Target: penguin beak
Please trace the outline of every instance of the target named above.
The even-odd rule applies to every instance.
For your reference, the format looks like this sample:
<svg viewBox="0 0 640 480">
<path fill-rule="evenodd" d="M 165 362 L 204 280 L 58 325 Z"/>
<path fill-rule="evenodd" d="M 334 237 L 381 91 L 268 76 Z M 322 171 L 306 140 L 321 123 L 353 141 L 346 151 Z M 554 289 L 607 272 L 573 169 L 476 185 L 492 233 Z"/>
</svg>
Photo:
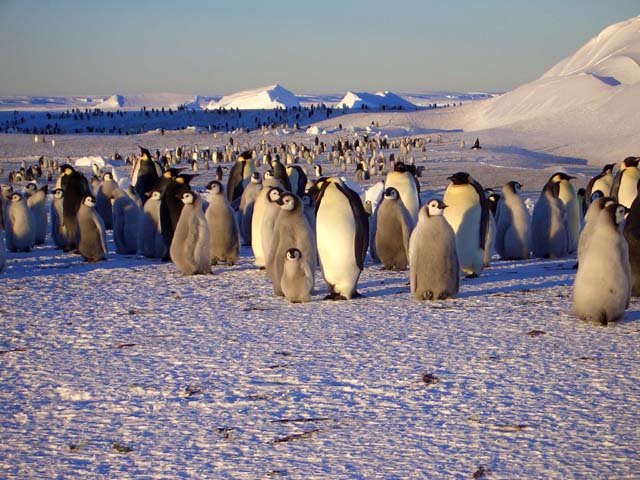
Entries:
<svg viewBox="0 0 640 480">
<path fill-rule="evenodd" d="M 446 204 L 442 204 L 442 208 L 444 209 L 450 207 Z"/>
</svg>

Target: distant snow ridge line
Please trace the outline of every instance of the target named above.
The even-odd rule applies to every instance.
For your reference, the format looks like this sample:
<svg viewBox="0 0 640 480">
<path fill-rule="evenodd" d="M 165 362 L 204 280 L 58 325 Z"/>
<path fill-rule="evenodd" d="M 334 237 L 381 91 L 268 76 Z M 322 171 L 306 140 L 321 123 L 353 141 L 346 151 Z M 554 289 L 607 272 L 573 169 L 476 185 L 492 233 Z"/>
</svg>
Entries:
<svg viewBox="0 0 640 480">
<path fill-rule="evenodd" d="M 200 104 L 203 100 L 200 96 L 190 95 L 166 93 L 151 93 L 147 94 L 126 95 L 116 94 L 112 95 L 105 100 L 96 104 L 93 108 L 104 110 L 133 109 L 140 109 L 144 107 L 148 109 L 155 108 L 169 108 L 176 109 L 181 106 L 186 105 L 190 109 L 201 109 Z"/>
<path fill-rule="evenodd" d="M 297 96 L 290 91 L 278 84 L 268 86 L 239 92 L 224 96 L 218 101 L 211 101 L 205 108 L 209 110 L 222 108 L 229 109 L 252 110 L 269 110 L 279 108 L 285 108 L 300 107 L 301 105 Z"/>
<path fill-rule="evenodd" d="M 378 92 L 374 94 L 367 92 L 356 92 L 348 91 L 341 101 L 337 105 L 338 108 L 358 108 L 381 109 L 414 109 L 416 105 L 406 100 L 400 96 L 390 91 Z"/>
</svg>

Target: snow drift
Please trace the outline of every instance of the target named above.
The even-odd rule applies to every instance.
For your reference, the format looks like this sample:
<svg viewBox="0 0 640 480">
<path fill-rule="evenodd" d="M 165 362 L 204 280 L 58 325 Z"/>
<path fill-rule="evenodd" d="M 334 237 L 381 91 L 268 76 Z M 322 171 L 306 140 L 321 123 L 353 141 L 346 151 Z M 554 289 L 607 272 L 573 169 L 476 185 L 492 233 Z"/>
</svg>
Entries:
<svg viewBox="0 0 640 480">
<path fill-rule="evenodd" d="M 147 109 L 156 108 L 169 108 L 176 109 L 182 105 L 187 105 L 191 108 L 199 108 L 199 102 L 201 102 L 201 98 L 194 95 L 165 93 L 152 93 L 146 94 L 125 95 L 117 94 L 112 95 L 105 100 L 95 105 L 95 108 L 103 110 L 134 109 L 138 110 L 145 106 Z"/>
<path fill-rule="evenodd" d="M 283 108 L 300 107 L 300 101 L 292 92 L 277 84 L 251 90 L 247 90 L 224 96 L 218 101 L 212 101 L 207 105 L 206 109 L 214 109 L 223 108 L 227 109 L 256 110 Z"/>
<path fill-rule="evenodd" d="M 390 91 L 378 92 L 374 94 L 366 92 L 356 92 L 348 91 L 342 100 L 337 104 L 338 108 L 351 108 L 388 109 L 395 108 L 410 109 L 415 108 L 415 105 L 396 94 Z"/>
</svg>

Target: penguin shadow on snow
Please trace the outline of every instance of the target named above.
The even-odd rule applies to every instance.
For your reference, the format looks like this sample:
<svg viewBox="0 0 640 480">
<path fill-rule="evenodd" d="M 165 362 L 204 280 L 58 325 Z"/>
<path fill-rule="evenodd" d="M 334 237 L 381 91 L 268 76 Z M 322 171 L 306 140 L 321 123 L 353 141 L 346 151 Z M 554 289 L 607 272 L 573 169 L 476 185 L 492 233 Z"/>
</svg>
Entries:
<svg viewBox="0 0 640 480">
<path fill-rule="evenodd" d="M 499 153 L 521 158 L 521 160 L 514 160 L 514 165 L 525 167 L 528 169 L 544 169 L 549 167 L 580 166 L 583 173 L 582 167 L 587 166 L 587 160 L 581 158 L 573 157 L 560 156 L 545 152 L 544 149 L 530 150 L 524 148 L 512 146 L 497 146 L 490 149 L 493 152 Z M 491 163 L 491 157 L 486 157 L 482 156 L 477 161 Z"/>
</svg>

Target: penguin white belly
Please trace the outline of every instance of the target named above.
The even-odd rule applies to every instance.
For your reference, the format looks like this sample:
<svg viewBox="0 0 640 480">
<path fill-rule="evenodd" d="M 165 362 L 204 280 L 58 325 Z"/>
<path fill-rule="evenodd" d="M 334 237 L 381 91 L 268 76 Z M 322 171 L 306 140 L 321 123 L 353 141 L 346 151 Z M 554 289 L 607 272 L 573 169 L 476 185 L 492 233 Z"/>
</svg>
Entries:
<svg viewBox="0 0 640 480">
<path fill-rule="evenodd" d="M 404 175 L 389 175 L 385 183 L 385 188 L 392 187 L 396 188 L 398 191 L 401 199 L 413 219 L 414 224 L 416 224 L 418 220 L 418 215 L 420 207 L 419 198 L 415 184 L 415 183 L 411 174 Z"/>
<path fill-rule="evenodd" d="M 637 185 L 640 178 L 640 170 L 632 167 L 626 170 L 622 176 L 618 193 L 618 202 L 628 208 L 630 207 L 637 194 Z"/>
<path fill-rule="evenodd" d="M 559 197 L 565 205 L 566 215 L 566 220 L 568 240 L 568 252 L 570 253 L 577 250 L 581 226 L 582 215 L 580 206 L 575 191 L 571 185 L 567 186 L 562 181 L 560 188 Z"/>
<path fill-rule="evenodd" d="M 327 283 L 334 286 L 334 291 L 350 299 L 361 272 L 357 264 L 355 256 L 355 247 L 356 225 L 348 199 L 338 191 L 336 187 L 331 186 L 325 191 L 317 216 L 316 227 L 318 250 L 324 278 Z"/>
<path fill-rule="evenodd" d="M 478 274 L 482 272 L 484 263 L 484 253 L 479 242 L 481 217 L 482 211 L 480 203 L 471 196 L 468 191 L 463 190 L 459 193 L 455 190 L 461 187 L 454 187 L 447 190 L 444 197 L 444 201 L 449 207 L 444 211 L 444 215 L 456 234 L 456 246 L 461 270 L 468 274 Z"/>
<path fill-rule="evenodd" d="M 591 192 L 599 191 L 603 192 L 604 196 L 609 196 L 610 194 L 613 180 L 612 176 L 604 176 L 596 180 L 593 185 Z"/>
<path fill-rule="evenodd" d="M 252 234 L 251 239 L 251 245 L 255 259 L 254 264 L 259 267 L 265 267 L 266 264 L 265 253 L 262 246 L 262 222 L 267 200 L 267 190 L 266 188 L 261 191 L 256 200 L 251 221 L 251 230 Z"/>
</svg>

